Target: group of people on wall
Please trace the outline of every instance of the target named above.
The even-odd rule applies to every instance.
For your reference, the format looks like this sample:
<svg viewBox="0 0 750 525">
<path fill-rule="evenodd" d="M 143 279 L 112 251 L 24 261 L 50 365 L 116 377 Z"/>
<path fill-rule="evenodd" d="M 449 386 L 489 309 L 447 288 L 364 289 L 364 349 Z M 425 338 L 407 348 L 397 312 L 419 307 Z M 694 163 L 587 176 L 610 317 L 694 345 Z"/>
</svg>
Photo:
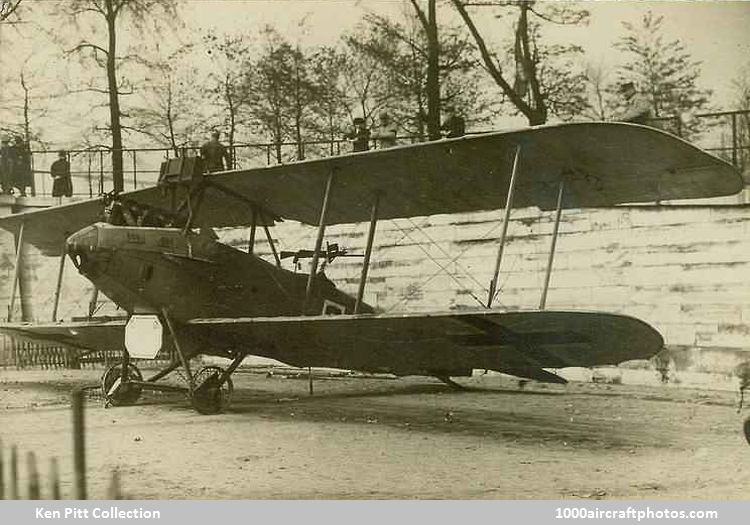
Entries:
<svg viewBox="0 0 750 525">
<path fill-rule="evenodd" d="M 372 131 L 367 125 L 366 120 L 362 117 L 354 117 L 353 122 L 353 127 L 351 131 L 343 137 L 351 142 L 353 152 L 369 151 L 372 144 L 378 149 L 390 148 L 398 145 L 397 127 L 387 111 L 382 111 L 378 118 L 378 124 Z M 466 131 L 465 118 L 452 106 L 445 108 L 446 117 L 441 124 L 441 131 L 444 138 L 457 138 L 465 135 Z"/>
<path fill-rule="evenodd" d="M 30 147 L 19 135 L 12 140 L 7 136 L 2 138 L 2 146 L 0 150 L 0 180 L 2 193 L 25 196 L 27 187 L 33 186 L 33 174 Z M 378 116 L 378 124 L 371 130 L 364 117 L 353 118 L 353 127 L 344 137 L 351 142 L 353 152 L 367 151 L 374 147 L 381 149 L 398 146 L 398 130 L 396 124 L 387 111 L 382 111 Z M 614 120 L 640 124 L 649 124 L 653 116 L 649 102 L 637 89 L 633 82 L 625 82 L 618 88 L 626 109 Z M 232 167 L 230 152 L 220 141 L 220 132 L 212 131 L 210 139 L 200 147 L 200 155 L 208 172 L 221 171 Z M 68 152 L 61 150 L 49 169 L 53 182 L 52 197 L 71 197 L 73 192 Z M 445 118 L 441 124 L 441 130 L 443 137 L 448 139 L 461 137 L 466 134 L 466 119 L 454 106 L 449 106 L 444 109 Z"/>
<path fill-rule="evenodd" d="M 15 136 L 12 140 L 10 136 L 5 136 L 1 138 L 0 151 L 0 188 L 2 194 L 9 195 L 26 196 L 26 189 L 33 184 L 32 178 L 33 174 L 31 163 L 31 155 L 28 143 L 20 136 Z"/>
<path fill-rule="evenodd" d="M 387 112 L 383 111 L 379 115 L 378 125 L 370 130 L 364 117 L 357 117 L 353 119 L 353 129 L 344 136 L 350 141 L 353 152 L 367 151 L 373 146 L 379 149 L 389 148 L 397 145 L 397 128 Z M 624 82 L 619 87 L 618 92 L 622 99 L 624 109 L 614 120 L 624 122 L 647 125 L 652 123 L 653 116 L 650 101 L 639 92 L 633 82 Z M 442 138 L 457 138 L 466 135 L 466 121 L 463 115 L 452 106 L 447 106 L 444 111 L 446 116 L 441 125 Z"/>
</svg>

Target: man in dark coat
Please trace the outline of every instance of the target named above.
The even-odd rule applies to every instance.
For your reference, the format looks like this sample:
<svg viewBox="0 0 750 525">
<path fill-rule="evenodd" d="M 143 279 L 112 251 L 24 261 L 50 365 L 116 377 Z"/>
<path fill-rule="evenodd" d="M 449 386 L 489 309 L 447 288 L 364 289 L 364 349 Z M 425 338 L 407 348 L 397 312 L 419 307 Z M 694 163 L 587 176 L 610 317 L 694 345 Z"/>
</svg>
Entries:
<svg viewBox="0 0 750 525">
<path fill-rule="evenodd" d="M 26 187 L 32 186 L 32 182 L 31 156 L 28 143 L 24 141 L 22 137 L 16 136 L 14 143 L 11 147 L 14 152 L 14 161 L 13 176 L 14 174 L 13 186 L 18 189 L 22 197 L 26 197 Z"/>
<path fill-rule="evenodd" d="M 446 110 L 447 115 L 441 126 L 441 130 L 445 131 L 445 138 L 457 138 L 465 135 L 465 119 L 456 113 L 455 108 L 448 106 Z"/>
<path fill-rule="evenodd" d="M 3 194 L 8 194 L 12 193 L 13 181 L 13 168 L 15 163 L 14 154 L 10 146 L 8 137 L 2 137 L 2 144 L 0 147 L 0 186 Z"/>
<path fill-rule="evenodd" d="M 211 134 L 211 140 L 203 144 L 200 149 L 200 155 L 205 164 L 207 171 L 211 172 L 222 171 L 231 167 L 231 161 L 229 153 L 223 144 L 219 141 L 220 133 L 214 130 Z"/>
<path fill-rule="evenodd" d="M 353 121 L 354 125 L 354 129 L 349 133 L 344 137 L 352 142 L 352 152 L 369 151 L 371 132 L 367 127 L 365 119 L 361 117 L 356 117 Z"/>
<path fill-rule="evenodd" d="M 62 150 L 58 152 L 58 159 L 50 166 L 50 173 L 53 179 L 52 197 L 68 197 L 72 196 L 72 184 L 70 170 L 70 165 L 67 159 L 67 152 Z"/>
</svg>

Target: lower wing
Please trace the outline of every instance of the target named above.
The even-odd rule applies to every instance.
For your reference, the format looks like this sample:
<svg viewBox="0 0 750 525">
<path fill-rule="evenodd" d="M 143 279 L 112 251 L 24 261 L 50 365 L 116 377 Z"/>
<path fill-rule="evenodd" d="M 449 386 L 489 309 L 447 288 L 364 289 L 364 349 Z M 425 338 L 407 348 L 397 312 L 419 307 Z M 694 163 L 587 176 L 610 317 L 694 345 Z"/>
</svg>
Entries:
<svg viewBox="0 0 750 525">
<path fill-rule="evenodd" d="M 318 366 L 406 374 L 445 375 L 473 369 L 490 369 L 544 381 L 565 382 L 544 368 L 586 367 L 618 364 L 627 360 L 651 358 L 662 349 L 663 339 L 654 328 L 640 320 L 624 315 L 594 312 L 536 311 L 501 312 L 488 310 L 472 312 L 447 312 L 430 314 L 198 319 L 181 324 L 177 330 L 181 346 L 188 354 L 234 355 L 244 353 L 268 357 L 297 366 Z M 44 343 L 64 345 L 85 350 L 123 348 L 124 321 L 43 324 L 0 324 L 0 332 Z M 173 347 L 170 338 L 165 337 L 164 346 Z"/>
</svg>

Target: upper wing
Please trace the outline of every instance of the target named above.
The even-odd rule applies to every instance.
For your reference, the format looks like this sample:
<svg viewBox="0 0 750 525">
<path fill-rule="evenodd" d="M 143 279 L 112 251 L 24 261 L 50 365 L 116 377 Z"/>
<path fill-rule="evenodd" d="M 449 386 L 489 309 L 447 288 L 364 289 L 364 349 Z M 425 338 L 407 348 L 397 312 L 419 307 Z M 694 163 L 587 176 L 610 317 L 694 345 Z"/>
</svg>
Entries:
<svg viewBox="0 0 750 525">
<path fill-rule="evenodd" d="M 328 175 L 335 176 L 326 224 L 368 221 L 373 194 L 380 194 L 379 215 L 380 219 L 497 209 L 505 205 L 515 148 L 521 146 L 514 207 L 555 208 L 560 177 L 567 176 L 565 208 L 608 206 L 624 203 L 725 196 L 742 190 L 742 177 L 732 166 L 686 142 L 654 128 L 624 123 L 572 123 L 451 139 L 253 169 L 210 174 L 203 178 L 208 187 L 200 210 L 199 223 L 216 227 L 252 225 L 252 205 L 264 211 L 262 221 L 272 224 L 274 215 L 314 225 L 319 222 L 321 202 Z M 57 253 L 63 237 L 96 220 L 98 208 L 89 201 L 61 207 L 0 218 L 0 227 L 13 231 L 25 220 L 25 238 L 48 253 Z M 157 187 L 122 194 L 125 198 L 166 209 L 170 198 Z"/>
<path fill-rule="evenodd" d="M 350 223 L 370 220 L 372 195 L 381 194 L 378 215 L 381 219 L 497 209 L 505 205 L 515 149 L 521 147 L 514 207 L 556 208 L 559 178 L 566 174 L 565 208 L 611 206 L 616 204 L 730 195 L 739 192 L 743 186 L 741 175 L 729 164 L 680 139 L 654 128 L 624 123 L 571 123 L 437 141 L 245 171 L 219 174 L 211 178 L 256 200 L 282 217 L 316 225 L 319 219 L 321 202 L 328 175 L 335 176 L 326 224 Z"/>
<path fill-rule="evenodd" d="M 627 360 L 650 358 L 663 348 L 663 340 L 658 332 L 642 321 L 627 316 L 603 313 L 548 311 L 504 312 L 487 310 L 474 312 L 452 312 L 429 314 L 210 319 L 196 319 L 181 326 L 182 344 L 188 352 L 224 353 L 230 350 L 238 350 L 279 360 L 296 366 L 317 366 L 399 373 L 437 374 L 443 371 L 478 368 L 498 370 L 521 376 L 550 380 L 554 377 L 542 368 L 585 367 L 617 364 Z M 84 349 L 122 349 L 125 321 L 102 322 L 0 325 L 0 332 L 53 344 L 61 344 Z M 171 349 L 171 343 L 165 337 L 165 346 Z"/>
</svg>

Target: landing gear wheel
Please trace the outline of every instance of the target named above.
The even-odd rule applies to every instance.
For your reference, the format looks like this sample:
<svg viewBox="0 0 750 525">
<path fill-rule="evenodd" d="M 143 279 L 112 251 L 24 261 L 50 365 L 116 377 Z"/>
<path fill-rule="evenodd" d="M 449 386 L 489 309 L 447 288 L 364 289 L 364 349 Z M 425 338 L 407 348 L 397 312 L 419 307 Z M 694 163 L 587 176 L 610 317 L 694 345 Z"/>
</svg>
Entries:
<svg viewBox="0 0 750 525">
<path fill-rule="evenodd" d="M 750 443 L 750 417 L 748 417 L 744 422 L 744 427 L 743 425 L 745 437 L 749 445 Z"/>
<path fill-rule="evenodd" d="M 225 370 L 217 366 L 206 366 L 199 370 L 194 377 L 195 389 L 191 398 L 191 402 L 196 411 L 201 414 L 208 415 L 220 413 L 227 408 L 230 404 L 233 391 L 233 383 L 229 377 L 223 385 L 219 386 L 219 381 Z"/>
<path fill-rule="evenodd" d="M 134 404 L 139 398 L 142 392 L 142 386 L 130 384 L 129 381 L 143 381 L 142 375 L 138 368 L 132 363 L 128 363 L 126 374 L 126 381 L 122 383 L 122 363 L 118 363 L 108 368 L 103 375 L 101 381 L 102 392 L 109 406 L 125 406 Z"/>
</svg>

